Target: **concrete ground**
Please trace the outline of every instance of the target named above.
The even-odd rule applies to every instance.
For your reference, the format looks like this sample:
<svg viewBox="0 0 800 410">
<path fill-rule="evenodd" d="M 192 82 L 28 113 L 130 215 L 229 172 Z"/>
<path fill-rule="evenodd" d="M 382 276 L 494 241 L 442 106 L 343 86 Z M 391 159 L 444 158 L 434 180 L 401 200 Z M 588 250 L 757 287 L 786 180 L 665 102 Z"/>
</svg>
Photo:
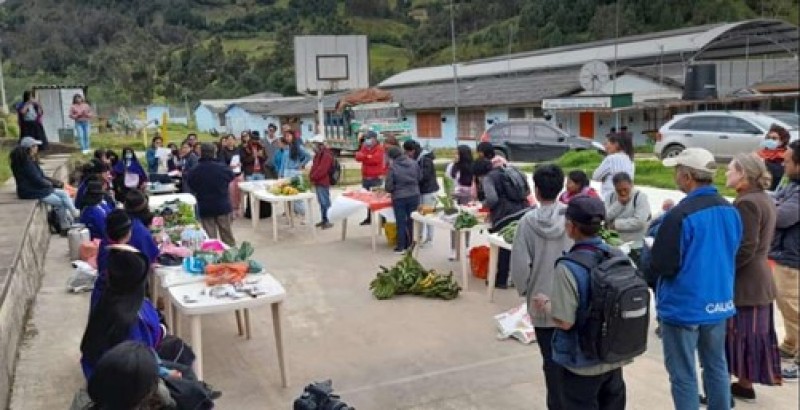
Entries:
<svg viewBox="0 0 800 410">
<path fill-rule="evenodd" d="M 545 409 L 545 391 L 538 345 L 524 345 L 512 340 L 497 341 L 492 316 L 522 303 L 515 290 L 497 290 L 494 304 L 486 301 L 483 282 L 473 278 L 469 290 L 453 301 L 438 301 L 406 296 L 382 302 L 372 298 L 367 286 L 380 265 L 390 265 L 398 258 L 383 244 L 373 255 L 367 229 L 351 223 L 348 241 L 340 241 L 339 222 L 335 229 L 320 232 L 315 242 L 310 239 L 307 228 L 290 230 L 283 224 L 280 243 L 272 242 L 270 220 L 262 220 L 255 232 L 247 220 L 238 220 L 234 227 L 238 240 L 253 242 L 257 256 L 289 292 L 284 311 L 284 331 L 291 382 L 289 388 L 281 389 L 269 308 L 252 310 L 253 338 L 249 342 L 237 336 L 234 314 L 215 315 L 204 320 L 204 351 L 206 380 L 223 392 L 218 409 L 288 409 L 305 385 L 315 380 L 333 378 L 335 390 L 348 403 L 359 409 Z M 73 394 L 83 382 L 79 364 L 79 346 L 87 314 L 88 294 L 74 295 L 65 293 L 64 284 L 72 269 L 68 267 L 66 241 L 54 236 L 47 257 L 47 272 L 33 312 L 18 366 L 10 409 L 67 409 Z M 625 369 L 629 409 L 672 409 L 660 341 L 653 334 L 648 352 Z M 737 402 L 738 409 L 797 409 L 798 383 L 775 387 L 757 386 L 758 400 L 755 404 Z M 433 248 L 420 251 L 422 265 L 443 271 L 458 270 L 458 264 L 447 261 L 449 238 L 438 231 Z M 648 191 L 655 206 L 670 192 Z M 778 314 L 778 334 L 784 330 Z"/>
</svg>

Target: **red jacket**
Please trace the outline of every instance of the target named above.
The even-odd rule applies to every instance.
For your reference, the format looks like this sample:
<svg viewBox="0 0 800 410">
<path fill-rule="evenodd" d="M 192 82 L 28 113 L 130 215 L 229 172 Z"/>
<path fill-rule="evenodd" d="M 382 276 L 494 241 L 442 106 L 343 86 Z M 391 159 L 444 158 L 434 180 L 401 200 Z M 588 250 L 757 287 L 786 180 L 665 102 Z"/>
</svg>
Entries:
<svg viewBox="0 0 800 410">
<path fill-rule="evenodd" d="M 313 157 L 309 178 L 312 184 L 316 186 L 331 186 L 330 174 L 334 159 L 331 151 L 326 147 Z"/>
<path fill-rule="evenodd" d="M 385 174 L 384 157 L 384 149 L 382 145 L 377 144 L 371 148 L 367 147 L 364 143 L 355 156 L 355 160 L 362 163 L 362 178 L 367 179 L 380 178 Z"/>
</svg>

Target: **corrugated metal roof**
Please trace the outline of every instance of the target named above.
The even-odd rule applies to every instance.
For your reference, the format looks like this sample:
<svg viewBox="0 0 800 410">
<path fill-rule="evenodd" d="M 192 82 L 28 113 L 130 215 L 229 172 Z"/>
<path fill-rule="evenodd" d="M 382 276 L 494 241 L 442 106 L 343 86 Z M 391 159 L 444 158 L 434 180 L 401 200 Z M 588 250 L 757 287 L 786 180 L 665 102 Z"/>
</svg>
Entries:
<svg viewBox="0 0 800 410">
<path fill-rule="evenodd" d="M 749 45 L 753 54 L 781 51 L 787 48 L 797 50 L 797 27 L 779 20 L 760 19 L 698 27 L 620 38 L 617 47 L 617 60 L 627 65 L 637 62 L 642 65 L 648 65 L 659 61 L 686 60 L 704 49 L 704 58 L 741 54 L 731 42 L 745 41 L 741 39 L 726 39 L 725 45 L 720 45 L 720 50 L 707 49 L 715 40 L 732 33 L 760 35 L 751 39 Z M 511 73 L 531 71 L 561 67 L 576 67 L 592 60 L 613 61 L 615 54 L 614 41 L 602 41 L 474 61 L 457 64 L 458 77 L 462 79 L 489 76 L 507 75 Z M 451 64 L 431 67 L 412 69 L 393 76 L 381 83 L 380 87 L 396 87 L 424 83 L 452 81 L 453 71 Z M 765 31 L 775 35 L 780 44 L 774 44 L 763 37 Z"/>
</svg>

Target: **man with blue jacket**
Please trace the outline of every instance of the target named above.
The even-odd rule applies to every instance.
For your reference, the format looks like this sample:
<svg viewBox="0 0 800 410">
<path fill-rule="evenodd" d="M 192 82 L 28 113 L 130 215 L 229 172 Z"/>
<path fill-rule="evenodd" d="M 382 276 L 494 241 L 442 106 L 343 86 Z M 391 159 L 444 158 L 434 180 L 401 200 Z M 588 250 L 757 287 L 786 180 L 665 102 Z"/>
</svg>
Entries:
<svg viewBox="0 0 800 410">
<path fill-rule="evenodd" d="M 657 312 L 661 325 L 665 365 L 669 375 L 674 405 L 677 410 L 698 409 L 698 387 L 695 363 L 696 350 L 703 368 L 703 381 L 709 409 L 729 409 L 731 399 L 725 350 L 726 320 L 737 313 L 734 304 L 735 258 L 742 236 L 742 223 L 736 209 L 718 193 L 712 182 L 716 169 L 714 157 L 709 151 L 698 148 L 687 148 L 676 157 L 664 159 L 663 164 L 668 167 L 675 167 L 675 183 L 687 196 L 668 213 L 659 229 L 652 248 L 651 270 L 657 279 Z"/>
<path fill-rule="evenodd" d="M 230 246 L 235 246 L 236 242 L 231 227 L 232 212 L 233 210 L 228 190 L 230 182 L 235 178 L 233 172 L 228 166 L 224 165 L 216 160 L 216 145 L 204 142 L 201 146 L 201 157 L 198 164 L 189 174 L 187 178 L 188 186 L 197 198 L 197 206 L 201 224 L 209 237 L 218 239 Z"/>
</svg>

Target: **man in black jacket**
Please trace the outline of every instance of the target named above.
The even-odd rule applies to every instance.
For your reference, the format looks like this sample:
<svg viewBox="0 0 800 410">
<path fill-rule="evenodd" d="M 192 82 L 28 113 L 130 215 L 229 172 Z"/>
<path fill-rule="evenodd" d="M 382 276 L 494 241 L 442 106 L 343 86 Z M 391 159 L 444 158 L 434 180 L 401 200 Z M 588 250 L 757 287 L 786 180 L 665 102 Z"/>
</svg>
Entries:
<svg viewBox="0 0 800 410">
<path fill-rule="evenodd" d="M 438 182 L 434 162 L 435 156 L 432 151 L 423 150 L 421 146 L 418 142 L 412 140 L 408 140 L 403 143 L 403 148 L 407 156 L 417 161 L 422 174 L 422 178 L 419 183 L 420 193 L 420 205 L 428 205 L 435 206 L 437 201 L 437 194 L 440 188 Z M 429 225 L 424 226 L 423 242 L 419 245 L 424 248 L 431 245 L 433 240 L 433 227 Z"/>
<path fill-rule="evenodd" d="M 198 164 L 188 173 L 187 184 L 196 197 L 201 224 L 211 238 L 218 238 L 230 246 L 235 246 L 235 240 L 231 228 L 231 219 L 232 207 L 228 190 L 230 182 L 234 179 L 234 174 L 230 168 L 216 160 L 216 146 L 211 143 L 203 143 L 201 147 L 201 157 Z"/>
</svg>

